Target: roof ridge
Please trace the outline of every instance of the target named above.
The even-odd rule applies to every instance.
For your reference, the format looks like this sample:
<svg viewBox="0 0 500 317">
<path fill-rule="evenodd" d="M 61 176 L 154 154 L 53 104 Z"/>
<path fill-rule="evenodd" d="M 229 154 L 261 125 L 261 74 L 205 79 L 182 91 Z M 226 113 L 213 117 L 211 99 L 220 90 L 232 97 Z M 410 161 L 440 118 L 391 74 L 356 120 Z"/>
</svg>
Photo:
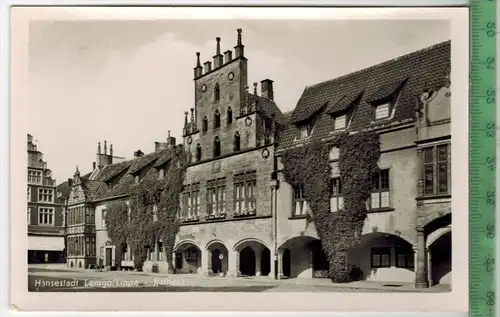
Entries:
<svg viewBox="0 0 500 317">
<path fill-rule="evenodd" d="M 427 51 L 433 50 L 440 47 L 450 44 L 452 40 L 447 40 L 412 52 L 395 57 L 391 59 L 387 60 L 381 62 L 352 72 L 321 82 L 305 87 L 304 92 L 309 89 L 325 84 L 356 75 L 361 74 L 359 73 L 367 72 L 375 68 L 383 66 L 383 65 L 393 63 L 394 61 L 409 58 Z"/>
</svg>

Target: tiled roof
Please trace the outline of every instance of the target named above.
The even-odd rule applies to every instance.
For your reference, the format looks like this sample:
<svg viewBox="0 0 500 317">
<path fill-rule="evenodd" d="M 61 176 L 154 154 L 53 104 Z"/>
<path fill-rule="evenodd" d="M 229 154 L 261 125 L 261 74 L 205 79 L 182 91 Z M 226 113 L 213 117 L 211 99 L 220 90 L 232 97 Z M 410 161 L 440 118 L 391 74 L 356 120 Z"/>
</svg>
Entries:
<svg viewBox="0 0 500 317">
<path fill-rule="evenodd" d="M 132 161 L 132 165 L 130 167 L 128 171 L 129 174 L 135 174 L 141 170 L 145 167 L 157 160 L 160 156 L 160 152 L 154 152 L 145 155 L 136 159 Z"/>
<path fill-rule="evenodd" d="M 106 182 L 117 176 L 126 170 L 131 166 L 132 162 L 133 161 L 130 160 L 126 161 L 115 164 L 105 166 L 99 173 L 96 178 L 97 181 L 102 182 Z"/>
<path fill-rule="evenodd" d="M 356 101 L 362 96 L 362 92 L 358 91 L 353 91 L 341 97 L 339 101 L 336 103 L 332 104 L 332 105 L 327 111 L 328 114 L 332 115 L 336 113 L 345 111 L 349 106 L 354 106 Z"/>
<path fill-rule="evenodd" d="M 80 180 L 82 188 L 83 188 L 84 194 L 87 200 L 91 200 L 96 192 L 98 188 L 100 183 L 96 181 L 92 180 L 89 179 L 85 177 L 81 177 Z"/>
<path fill-rule="evenodd" d="M 135 178 L 133 174 L 138 172 L 150 166 L 145 175 L 142 176 L 141 182 L 146 181 L 153 177 L 157 177 L 157 173 L 154 167 L 160 166 L 161 161 L 167 162 L 171 158 L 173 149 L 176 148 L 169 148 L 158 152 L 153 152 L 131 160 L 107 166 L 101 171 L 97 177 L 100 183 L 96 193 L 93 198 L 93 200 L 99 200 L 128 194 L 135 184 Z M 104 179 L 111 179 L 108 175 L 116 175 L 113 177 L 119 177 L 116 183 L 109 185 L 105 183 Z M 102 176 L 101 173 L 110 174 Z"/>
<path fill-rule="evenodd" d="M 437 89 L 444 85 L 451 63 L 451 42 L 447 41 L 343 76 L 305 88 L 294 111 L 290 121 L 280 136 L 279 150 L 292 146 L 298 129 L 297 124 L 292 124 L 299 118 L 306 117 L 323 103 L 330 105 L 318 111 L 318 119 L 312 132 L 310 139 L 321 139 L 327 137 L 333 130 L 333 117 L 328 114 L 342 97 L 363 93 L 354 110 L 349 129 L 356 130 L 370 128 L 381 123 L 373 123 L 375 108 L 367 102 L 367 98 L 377 98 L 385 94 L 407 78 L 401 88 L 399 97 L 392 118 L 383 122 L 383 124 L 414 120 L 414 111 L 416 103 L 421 94 L 428 88 Z"/>
<path fill-rule="evenodd" d="M 388 97 L 397 91 L 405 82 L 408 78 L 409 77 L 404 77 L 406 78 L 401 78 L 395 81 L 383 85 L 370 96 L 365 100 L 369 103 L 372 103 L 383 99 Z"/>
<path fill-rule="evenodd" d="M 284 126 L 285 122 L 282 112 L 273 100 L 260 96 L 253 94 L 247 93 L 247 100 L 251 103 L 256 102 L 256 106 L 258 111 L 262 113 L 266 118 L 270 118 L 274 117 L 277 123 Z"/>
<path fill-rule="evenodd" d="M 322 109 L 326 106 L 327 102 L 323 101 L 317 102 L 319 103 L 314 103 L 314 101 L 310 101 L 310 102 L 302 100 L 302 97 L 299 101 L 300 105 L 301 101 L 304 106 L 300 107 L 296 107 L 294 111 L 292 113 L 290 119 L 290 123 L 300 123 L 309 119 L 316 114 Z"/>
<path fill-rule="evenodd" d="M 159 167 L 166 164 L 167 163 L 172 159 L 172 156 L 173 152 L 171 151 L 163 151 L 155 163 L 153 167 Z"/>
</svg>

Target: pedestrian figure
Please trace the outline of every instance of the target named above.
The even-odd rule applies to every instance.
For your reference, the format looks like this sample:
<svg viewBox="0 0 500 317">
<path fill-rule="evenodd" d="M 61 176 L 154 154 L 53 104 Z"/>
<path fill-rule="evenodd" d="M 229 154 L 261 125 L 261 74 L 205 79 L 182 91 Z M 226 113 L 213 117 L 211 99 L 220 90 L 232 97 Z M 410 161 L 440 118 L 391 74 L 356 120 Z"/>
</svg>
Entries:
<svg viewBox="0 0 500 317">
<path fill-rule="evenodd" d="M 102 271 L 103 267 L 103 260 L 102 256 L 99 260 L 99 271 Z"/>
</svg>

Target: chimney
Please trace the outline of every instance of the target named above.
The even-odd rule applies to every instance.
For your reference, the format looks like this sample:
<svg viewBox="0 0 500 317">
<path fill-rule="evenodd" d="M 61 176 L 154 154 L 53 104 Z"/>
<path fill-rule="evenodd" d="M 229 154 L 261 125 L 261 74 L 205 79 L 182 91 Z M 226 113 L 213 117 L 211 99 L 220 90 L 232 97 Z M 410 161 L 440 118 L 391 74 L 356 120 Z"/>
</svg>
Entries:
<svg viewBox="0 0 500 317">
<path fill-rule="evenodd" d="M 242 35 L 241 37 L 242 30 L 243 29 L 239 28 L 237 30 L 238 35 L 237 40 L 237 45 L 233 48 L 235 48 L 235 56 L 236 58 L 245 56 L 244 55 L 244 45 L 242 45 Z"/>
<path fill-rule="evenodd" d="M 155 152 L 160 152 L 166 149 L 167 147 L 167 143 L 161 142 L 155 142 Z"/>
<path fill-rule="evenodd" d="M 175 146 L 176 145 L 176 141 L 175 137 L 171 137 L 170 134 L 170 130 L 168 131 L 167 146 L 170 148 Z"/>
<path fill-rule="evenodd" d="M 111 143 L 110 147 L 110 151 L 109 154 L 112 158 L 113 154 L 113 146 Z"/>
<path fill-rule="evenodd" d="M 194 69 L 194 77 L 197 78 L 201 76 L 202 74 L 202 69 L 200 61 L 200 52 L 198 52 L 196 53 L 197 59 L 197 63 L 195 68 Z"/>
<path fill-rule="evenodd" d="M 273 85 L 273 81 L 270 79 L 265 79 L 261 81 L 261 93 L 262 97 L 269 98 L 267 99 L 273 100 L 274 98 Z"/>
<path fill-rule="evenodd" d="M 219 67 L 222 66 L 223 62 L 223 57 L 220 52 L 220 37 L 217 37 L 216 40 L 217 44 L 216 49 L 216 54 L 217 55 L 213 56 L 214 64 L 214 69 Z"/>
<path fill-rule="evenodd" d="M 254 89 L 253 95 L 254 94 L 256 97 L 257 95 L 257 89 L 258 83 L 256 82 L 253 83 Z"/>
<path fill-rule="evenodd" d="M 145 154 L 140 150 L 136 150 L 138 151 L 134 152 L 134 157 L 137 158 L 141 157 Z"/>
<path fill-rule="evenodd" d="M 96 168 L 96 162 L 93 162 L 93 170 L 92 168 L 93 172 Z"/>
<path fill-rule="evenodd" d="M 96 157 L 96 161 L 97 165 L 99 168 L 103 165 L 101 157 L 102 156 L 101 151 L 101 142 L 98 142 L 97 152 Z"/>
<path fill-rule="evenodd" d="M 225 59 L 225 63 L 228 63 L 232 61 L 232 51 L 230 50 L 228 50 L 224 52 Z"/>
<path fill-rule="evenodd" d="M 204 72 L 205 74 L 211 72 L 212 69 L 211 66 L 212 63 L 209 61 L 208 61 L 204 63 L 205 68 Z"/>
<path fill-rule="evenodd" d="M 104 144 L 104 154 L 107 155 L 107 142 L 105 139 Z"/>
<path fill-rule="evenodd" d="M 191 114 L 191 124 L 194 124 L 195 123 L 194 110 L 195 110 L 194 108 L 190 108 Z"/>
<path fill-rule="evenodd" d="M 71 187 L 73 183 L 73 179 L 69 178 L 68 179 L 68 186 Z"/>
</svg>

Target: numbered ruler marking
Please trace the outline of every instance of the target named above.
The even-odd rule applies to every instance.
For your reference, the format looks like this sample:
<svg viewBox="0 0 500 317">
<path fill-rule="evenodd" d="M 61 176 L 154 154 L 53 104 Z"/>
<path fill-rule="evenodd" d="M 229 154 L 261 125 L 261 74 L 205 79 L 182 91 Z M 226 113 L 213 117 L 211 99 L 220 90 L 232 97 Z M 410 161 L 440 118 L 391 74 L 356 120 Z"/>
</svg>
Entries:
<svg viewBox="0 0 500 317">
<path fill-rule="evenodd" d="M 470 108 L 469 183 L 469 272 L 470 315 L 474 317 L 494 317 L 496 304 L 495 300 L 496 240 L 495 214 L 496 200 L 495 178 L 496 168 L 496 95 L 497 91 L 496 80 L 497 58 L 496 54 L 497 26 L 496 16 L 497 0 L 471 0 L 471 65 Z"/>
</svg>

